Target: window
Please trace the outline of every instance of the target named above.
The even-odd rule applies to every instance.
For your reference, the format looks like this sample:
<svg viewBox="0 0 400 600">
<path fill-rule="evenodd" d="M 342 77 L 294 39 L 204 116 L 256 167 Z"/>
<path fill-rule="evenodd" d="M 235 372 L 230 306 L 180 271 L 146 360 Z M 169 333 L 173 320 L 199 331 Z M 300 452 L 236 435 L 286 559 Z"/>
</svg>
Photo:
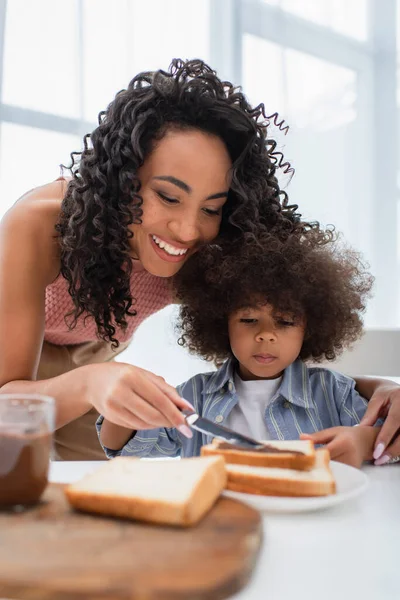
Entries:
<svg viewBox="0 0 400 600">
<path fill-rule="evenodd" d="M 366 40 L 368 32 L 367 12 L 368 0 L 353 0 L 350 2 L 347 0 L 325 0 L 318 2 L 314 0 L 262 0 L 267 4 L 280 8 L 285 11 L 303 19 L 310 21 L 316 25 L 323 26 L 342 34 L 356 39 L 362 41 Z"/>
<path fill-rule="evenodd" d="M 398 196 L 397 174 L 398 138 L 393 133 L 397 131 L 398 111 L 396 95 L 396 2 L 375 3 L 362 0 L 351 2 L 332 0 L 317 3 L 310 0 L 243 0 L 238 28 L 242 50 L 242 80 L 245 91 L 254 103 L 264 102 L 267 114 L 276 112 L 291 126 L 287 137 L 271 127 L 271 135 L 276 137 L 281 149 L 296 171 L 287 191 L 291 202 L 298 204 L 304 217 L 327 224 L 332 222 L 351 244 L 363 253 L 376 277 L 373 300 L 369 304 L 365 323 L 371 327 L 391 327 L 400 325 L 400 310 L 398 301 L 400 285 L 396 219 Z"/>
<path fill-rule="evenodd" d="M 305 218 L 338 225 L 347 238 L 353 237 L 353 242 L 358 246 L 364 246 L 364 251 L 370 252 L 368 236 L 361 236 L 355 241 L 352 229 L 353 212 L 350 208 L 351 181 L 354 176 L 354 164 L 352 153 L 358 144 L 357 77 L 356 72 L 304 53 L 284 47 L 249 34 L 244 34 L 243 57 L 244 89 L 255 104 L 264 98 L 267 114 L 279 113 L 280 119 L 284 118 L 291 128 L 285 138 L 277 128 L 272 127 L 270 136 L 277 137 L 282 151 L 295 169 L 295 174 L 287 190 L 292 201 L 298 204 Z M 254 71 L 254 56 L 264 57 L 265 77 L 260 76 L 260 70 Z M 362 200 L 363 205 L 371 205 L 370 193 L 365 188 Z M 369 158 L 365 155 L 363 162 Z"/>
<path fill-rule="evenodd" d="M 99 112 L 105 109 L 117 92 L 127 86 L 132 77 L 142 70 L 167 67 L 173 57 L 191 58 L 200 57 L 209 60 L 209 0 L 191 0 L 191 8 L 196 16 L 196 25 L 187 25 L 188 9 L 186 0 L 147 0 L 143 2 L 128 0 L 66 0 L 60 5 L 52 0 L 37 0 L 32 3 L 21 0 L 0 0 L 0 10 L 3 5 L 6 9 L 0 12 L 0 30 L 4 29 L 4 44 L 0 43 L 0 60 L 4 65 L 0 83 L 0 161 L 0 217 L 23 192 L 58 177 L 60 163 L 69 164 L 69 152 L 81 149 L 83 135 L 95 128 Z"/>
</svg>

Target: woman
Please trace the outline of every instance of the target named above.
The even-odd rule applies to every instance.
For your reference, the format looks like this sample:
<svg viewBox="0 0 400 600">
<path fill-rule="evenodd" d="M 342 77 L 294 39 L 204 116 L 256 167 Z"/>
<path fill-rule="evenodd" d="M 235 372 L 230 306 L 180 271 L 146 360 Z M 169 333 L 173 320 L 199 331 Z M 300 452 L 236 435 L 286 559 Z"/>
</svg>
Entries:
<svg viewBox="0 0 400 600">
<path fill-rule="evenodd" d="M 59 459 L 92 459 L 104 457 L 96 436 L 94 424 L 99 411 L 113 423 L 135 429 L 174 425 L 190 436 L 179 409 L 187 405 L 163 379 L 138 367 L 109 361 L 127 346 L 140 322 L 172 301 L 168 281 L 201 245 L 209 243 L 219 235 L 231 238 L 254 234 L 261 229 L 307 232 L 308 225 L 297 223 L 296 207 L 288 207 L 286 195 L 280 190 L 275 175 L 277 167 L 287 167 L 281 154 L 275 151 L 275 141 L 266 138 L 267 124 L 262 105 L 253 110 L 239 90 L 220 80 L 204 62 L 173 60 L 169 72 L 139 73 L 99 117 L 99 126 L 85 140 L 77 165 L 73 159 L 71 181 L 61 179 L 25 194 L 6 215 L 1 225 L 0 344 L 8 351 L 0 353 L 0 392 L 37 392 L 54 396 L 57 404 L 55 447 Z M 361 393 L 369 398 L 372 390 L 363 386 Z"/>
</svg>

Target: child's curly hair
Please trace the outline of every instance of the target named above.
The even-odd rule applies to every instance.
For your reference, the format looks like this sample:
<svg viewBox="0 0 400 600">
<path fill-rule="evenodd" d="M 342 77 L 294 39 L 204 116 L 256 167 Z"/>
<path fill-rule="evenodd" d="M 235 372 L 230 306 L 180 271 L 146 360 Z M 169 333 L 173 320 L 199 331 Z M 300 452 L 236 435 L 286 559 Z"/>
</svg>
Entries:
<svg viewBox="0 0 400 600">
<path fill-rule="evenodd" d="M 309 231 L 307 236 L 292 235 L 287 237 L 266 233 L 257 240 L 248 237 L 245 241 L 221 245 L 211 245 L 202 249 L 174 278 L 176 294 L 182 304 L 178 329 L 182 333 L 179 343 L 188 348 L 190 352 L 219 363 L 232 355 L 228 334 L 228 317 L 239 308 L 267 304 L 273 306 L 275 310 L 291 315 L 296 319 L 305 319 L 306 325 L 304 341 L 299 357 L 304 360 L 311 359 L 315 362 L 333 360 L 362 334 L 362 315 L 374 279 L 367 271 L 358 253 L 338 242 L 338 237 L 329 229 L 326 236 L 331 240 L 322 246 L 320 242 L 320 232 L 313 235 Z"/>
</svg>

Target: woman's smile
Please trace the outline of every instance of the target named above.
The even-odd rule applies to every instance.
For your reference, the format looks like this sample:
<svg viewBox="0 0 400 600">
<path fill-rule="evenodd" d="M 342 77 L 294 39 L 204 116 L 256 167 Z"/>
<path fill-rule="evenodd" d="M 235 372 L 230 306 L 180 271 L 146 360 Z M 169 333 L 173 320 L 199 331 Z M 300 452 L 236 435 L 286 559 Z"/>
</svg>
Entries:
<svg viewBox="0 0 400 600">
<path fill-rule="evenodd" d="M 188 252 L 190 248 L 179 245 L 175 242 L 169 241 L 159 237 L 153 234 L 150 238 L 155 251 L 160 258 L 169 262 L 176 262 L 178 263 L 184 261 Z"/>
<path fill-rule="evenodd" d="M 230 184 L 231 160 L 224 142 L 216 136 L 194 129 L 187 131 L 169 131 L 156 145 L 138 172 L 139 181 L 141 185 L 139 193 L 143 200 L 141 222 L 129 227 L 133 233 L 131 244 L 132 253 L 140 262 L 144 269 L 158 277 L 170 277 L 176 274 L 187 259 L 203 245 L 215 239 L 219 232 L 222 216 L 222 208 L 227 199 Z"/>
</svg>

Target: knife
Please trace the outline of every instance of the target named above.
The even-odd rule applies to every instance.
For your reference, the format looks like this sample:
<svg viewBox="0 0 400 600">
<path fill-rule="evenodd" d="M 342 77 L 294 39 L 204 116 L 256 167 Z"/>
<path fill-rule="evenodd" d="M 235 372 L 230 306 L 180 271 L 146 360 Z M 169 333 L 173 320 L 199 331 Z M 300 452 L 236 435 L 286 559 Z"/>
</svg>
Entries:
<svg viewBox="0 0 400 600">
<path fill-rule="evenodd" d="M 260 442 L 232 430 L 228 428 L 217 424 L 212 421 L 200 416 L 195 412 L 191 410 L 181 410 L 181 411 L 185 417 L 187 424 L 192 428 L 198 431 L 211 435 L 216 438 L 221 439 L 231 444 L 239 445 L 246 448 L 258 448 L 265 447 L 264 443 Z"/>
</svg>

